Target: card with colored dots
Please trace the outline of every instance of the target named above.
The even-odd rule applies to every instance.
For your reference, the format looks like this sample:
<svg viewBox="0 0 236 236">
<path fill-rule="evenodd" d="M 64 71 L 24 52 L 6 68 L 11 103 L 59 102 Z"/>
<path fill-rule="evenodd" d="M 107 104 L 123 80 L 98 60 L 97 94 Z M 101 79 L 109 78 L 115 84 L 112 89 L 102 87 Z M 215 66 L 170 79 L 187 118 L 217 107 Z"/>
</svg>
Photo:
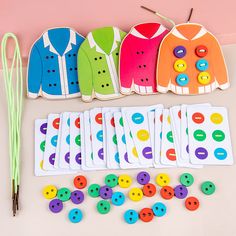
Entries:
<svg viewBox="0 0 236 236">
<path fill-rule="evenodd" d="M 161 154 L 161 163 L 165 165 L 175 166 L 177 165 L 176 158 L 176 151 L 174 145 L 173 135 L 171 127 L 171 122 L 170 113 L 169 109 L 165 109 L 163 110 L 162 133 Z"/>
<path fill-rule="evenodd" d="M 80 127 L 81 129 L 80 118 L 80 113 L 78 112 L 72 112 L 70 115 L 70 167 L 71 169 L 80 170 L 81 168 L 81 161 L 82 157 L 81 148 L 81 134 Z"/>
<path fill-rule="evenodd" d="M 60 128 L 60 143 L 59 160 L 59 167 L 63 169 L 69 169 L 70 165 L 70 112 L 63 112 L 60 121 L 61 130 Z"/>
<path fill-rule="evenodd" d="M 187 107 L 188 120 L 189 140 L 189 147 L 190 157 L 191 163 L 195 164 L 214 165 L 233 165 L 233 157 L 232 148 L 228 118 L 228 113 L 226 108 L 222 107 L 196 107 Z"/>
<path fill-rule="evenodd" d="M 90 119 L 91 131 L 92 143 L 93 157 L 93 161 L 96 166 L 98 166 L 106 168 L 106 158 L 104 154 L 104 150 L 106 146 L 106 143 L 104 139 L 103 138 L 103 128 L 102 124 L 103 122 L 102 113 L 102 109 L 100 108 L 95 108 L 90 110 Z"/>
</svg>

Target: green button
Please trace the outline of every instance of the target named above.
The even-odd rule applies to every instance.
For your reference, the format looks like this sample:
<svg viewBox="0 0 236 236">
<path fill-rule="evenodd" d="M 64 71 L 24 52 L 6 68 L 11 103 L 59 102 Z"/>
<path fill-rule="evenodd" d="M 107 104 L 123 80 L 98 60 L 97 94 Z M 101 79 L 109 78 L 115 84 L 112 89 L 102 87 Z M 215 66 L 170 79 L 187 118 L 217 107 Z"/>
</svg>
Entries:
<svg viewBox="0 0 236 236">
<path fill-rule="evenodd" d="M 191 186 L 194 182 L 194 180 L 193 176 L 189 173 L 183 173 L 180 177 L 180 183 L 185 186 L 187 187 Z"/>
<path fill-rule="evenodd" d="M 223 131 L 219 130 L 215 130 L 212 134 L 212 136 L 215 141 L 220 142 L 224 140 L 225 139 L 225 135 Z"/>
<path fill-rule="evenodd" d="M 194 138 L 198 141 L 204 141 L 206 138 L 206 133 L 202 130 L 198 129 L 200 130 L 196 130 L 194 133 Z"/>
<path fill-rule="evenodd" d="M 117 138 L 116 134 L 115 134 L 112 139 L 113 139 L 114 144 L 117 145 Z"/>
<path fill-rule="evenodd" d="M 205 181 L 207 182 L 203 182 L 201 186 L 201 189 L 204 194 L 209 195 L 213 194 L 215 191 L 215 187 L 214 183 L 213 183 L 210 181 Z"/>
<path fill-rule="evenodd" d="M 105 179 L 105 184 L 110 187 L 112 188 L 118 185 L 118 177 L 117 176 L 113 174 L 110 174 L 106 176 Z"/>
<path fill-rule="evenodd" d="M 57 198 L 63 202 L 67 201 L 69 200 L 71 195 L 71 191 L 67 188 L 62 188 L 58 190 L 57 194 Z"/>
<path fill-rule="evenodd" d="M 169 141 L 169 142 L 173 143 L 173 136 L 172 131 L 169 131 L 167 134 L 167 138 Z"/>
<path fill-rule="evenodd" d="M 81 146 L 81 136 L 79 134 L 77 137 L 76 135 L 75 142 L 78 146 Z"/>
<path fill-rule="evenodd" d="M 99 196 L 100 185 L 96 184 L 93 184 L 89 186 L 88 191 L 89 196 L 95 198 Z"/>
<path fill-rule="evenodd" d="M 109 202 L 105 200 L 102 200 L 98 202 L 97 205 L 97 209 L 100 214 L 105 214 L 109 213 L 110 209 L 110 204 Z"/>
</svg>

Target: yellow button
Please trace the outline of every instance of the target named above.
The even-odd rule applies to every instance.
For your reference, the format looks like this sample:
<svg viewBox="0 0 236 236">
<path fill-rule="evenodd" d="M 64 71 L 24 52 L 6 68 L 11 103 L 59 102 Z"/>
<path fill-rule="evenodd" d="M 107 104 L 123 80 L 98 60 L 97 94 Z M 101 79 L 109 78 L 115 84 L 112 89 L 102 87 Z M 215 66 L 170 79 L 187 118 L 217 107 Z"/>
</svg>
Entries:
<svg viewBox="0 0 236 236">
<path fill-rule="evenodd" d="M 223 116 L 221 114 L 217 113 L 213 113 L 210 117 L 211 121 L 215 124 L 221 124 L 223 120 Z"/>
<path fill-rule="evenodd" d="M 126 188 L 130 187 L 131 183 L 132 185 L 132 180 L 130 176 L 128 175 L 120 175 L 118 179 L 118 183 L 121 188 Z"/>
<path fill-rule="evenodd" d="M 159 186 L 164 187 L 162 186 L 167 186 L 170 182 L 170 178 L 167 174 L 163 173 L 159 173 L 161 174 L 158 174 L 156 178 L 156 182 Z"/>
<path fill-rule="evenodd" d="M 133 201 L 140 201 L 143 197 L 143 193 L 141 189 L 136 187 L 134 188 L 132 188 L 129 192 L 129 198 Z"/>
<path fill-rule="evenodd" d="M 149 132 L 146 130 L 142 129 L 137 132 L 137 136 L 140 141 L 147 141 L 149 138 Z"/>
<path fill-rule="evenodd" d="M 56 187 L 52 185 L 47 185 L 49 186 L 44 187 L 43 192 L 43 196 L 47 199 L 52 199 L 56 197 L 57 193 L 57 189 Z"/>
<path fill-rule="evenodd" d="M 183 72 L 187 69 L 187 65 L 185 61 L 185 60 L 180 59 L 178 60 L 174 63 L 174 68 L 176 72 Z"/>
<path fill-rule="evenodd" d="M 207 72 L 201 72 L 200 74 L 199 72 L 198 78 L 198 82 L 203 85 L 206 85 L 210 83 L 211 77 L 209 73 Z"/>
</svg>

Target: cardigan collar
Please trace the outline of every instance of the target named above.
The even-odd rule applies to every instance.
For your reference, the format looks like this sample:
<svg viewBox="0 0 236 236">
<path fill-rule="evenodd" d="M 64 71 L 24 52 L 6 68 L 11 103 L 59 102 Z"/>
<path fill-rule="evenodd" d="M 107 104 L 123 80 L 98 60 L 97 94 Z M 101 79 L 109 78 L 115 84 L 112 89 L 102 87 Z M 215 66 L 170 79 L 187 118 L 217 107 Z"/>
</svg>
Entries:
<svg viewBox="0 0 236 236">
<path fill-rule="evenodd" d="M 90 32 L 87 37 L 88 39 L 89 44 L 91 48 L 96 47 L 96 51 L 101 53 L 106 54 L 102 48 L 103 48 L 103 45 L 98 45 L 95 41 L 93 37 L 92 32 Z M 111 27 L 113 28 L 114 36 L 113 44 L 111 49 L 110 54 L 115 50 L 118 46 L 117 42 L 120 42 L 121 40 L 119 29 L 115 27 Z"/>
<path fill-rule="evenodd" d="M 200 38 L 206 34 L 207 32 L 207 30 L 202 26 L 198 24 L 189 23 L 185 23 L 183 24 L 177 25 L 173 28 L 171 32 L 175 37 L 185 40 L 194 40 Z M 195 36 L 191 38 L 189 38 L 183 34 L 184 30 L 189 29 L 194 26 L 200 27 L 199 28 L 199 30 Z M 180 29 L 182 32 L 181 34 Z M 181 29 L 182 27 L 184 29 Z"/>
<path fill-rule="evenodd" d="M 151 38 L 150 36 L 150 38 L 145 35 L 137 30 L 136 27 L 135 25 L 132 29 L 131 28 L 130 34 L 135 36 L 139 38 L 146 39 L 152 39 L 159 36 L 165 31 L 167 30 L 164 26 L 160 24 L 160 25 L 157 30 L 153 35 Z M 144 28 L 146 24 L 147 27 L 151 24 L 147 23 L 142 24 L 144 25 Z"/>
<path fill-rule="evenodd" d="M 48 31 L 47 31 L 43 34 L 43 38 L 44 46 L 45 48 L 49 46 L 49 50 L 54 53 L 58 55 L 59 56 L 61 56 L 57 51 L 55 47 L 52 44 L 49 37 Z M 70 33 L 70 38 L 67 46 L 64 52 L 63 51 L 63 55 L 64 55 L 72 49 L 72 44 L 76 45 L 76 35 L 75 31 L 74 31 L 71 29 L 69 29 Z M 58 29 L 60 29 L 59 27 Z"/>
</svg>

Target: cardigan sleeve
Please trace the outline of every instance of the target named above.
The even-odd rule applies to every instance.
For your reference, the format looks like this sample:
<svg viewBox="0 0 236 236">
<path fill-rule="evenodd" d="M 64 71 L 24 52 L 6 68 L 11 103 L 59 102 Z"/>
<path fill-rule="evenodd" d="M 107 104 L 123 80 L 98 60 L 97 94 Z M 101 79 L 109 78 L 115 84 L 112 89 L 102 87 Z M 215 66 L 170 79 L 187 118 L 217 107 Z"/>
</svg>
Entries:
<svg viewBox="0 0 236 236">
<path fill-rule="evenodd" d="M 228 75 L 225 60 L 220 46 L 217 40 L 213 37 L 212 44 L 212 55 L 213 69 L 215 78 L 219 85 L 219 88 L 223 90 L 228 88 L 230 85 L 228 78 Z"/>
<path fill-rule="evenodd" d="M 168 38 L 164 38 L 164 39 L 161 44 L 159 50 L 157 62 L 156 76 L 157 84 L 157 91 L 162 93 L 166 93 L 169 89 L 169 85 L 171 78 L 172 71 L 171 71 L 173 66 L 171 65 L 171 61 L 172 55 L 171 55 L 168 43 Z"/>
<path fill-rule="evenodd" d="M 88 57 L 86 53 L 83 49 L 84 48 L 80 47 L 78 55 L 78 62 L 77 60 L 78 68 L 78 77 L 80 89 L 82 97 L 82 100 L 86 102 L 90 102 L 92 100 L 93 86 L 93 77 L 92 68 Z"/>
<path fill-rule="evenodd" d="M 40 54 L 38 49 L 36 45 L 34 45 L 30 53 L 28 67 L 28 81 L 27 86 L 28 94 L 27 92 L 28 97 L 32 98 L 36 98 L 39 96 L 39 92 L 41 87 L 42 81 L 42 73 L 43 75 L 42 67 L 42 63 Z"/>
</svg>

